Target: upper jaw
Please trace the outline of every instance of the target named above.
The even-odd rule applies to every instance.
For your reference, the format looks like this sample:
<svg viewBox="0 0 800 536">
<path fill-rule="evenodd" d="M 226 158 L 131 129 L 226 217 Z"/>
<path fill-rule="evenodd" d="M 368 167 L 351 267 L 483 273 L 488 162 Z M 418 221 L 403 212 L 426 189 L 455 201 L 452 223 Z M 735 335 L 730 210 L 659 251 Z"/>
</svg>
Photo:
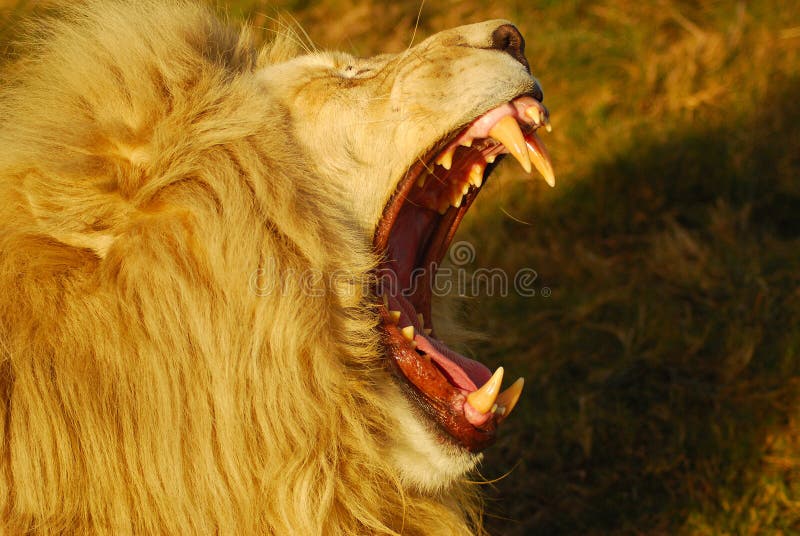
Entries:
<svg viewBox="0 0 800 536">
<path fill-rule="evenodd" d="M 543 145 L 536 135 L 536 130 L 543 127 L 549 132 L 551 128 L 549 111 L 541 102 L 532 96 L 529 90 L 510 99 L 485 107 L 483 112 L 478 113 L 446 132 L 423 154 L 414 156 L 409 167 L 393 184 L 384 204 L 382 213 L 374 229 L 373 244 L 377 252 L 385 251 L 389 232 L 394 224 L 401 205 L 397 200 L 407 198 L 418 181 L 432 170 L 432 163 L 452 166 L 452 160 L 456 151 L 462 146 L 471 146 L 476 139 L 490 140 L 482 152 L 484 159 L 483 170 L 492 169 L 498 157 L 511 153 L 528 174 L 534 168 L 541 174 L 550 186 L 554 186 L 554 173 L 546 151 L 542 152 Z M 507 134 L 500 134 L 509 145 L 518 145 L 510 149 L 500 140 L 491 141 L 491 130 L 505 117 L 512 117 L 520 127 L 524 143 L 512 144 Z M 443 207 L 431 204 L 430 209 L 438 210 Z M 470 204 L 465 203 L 463 214 Z M 469 193 L 462 197 L 465 201 Z"/>
</svg>

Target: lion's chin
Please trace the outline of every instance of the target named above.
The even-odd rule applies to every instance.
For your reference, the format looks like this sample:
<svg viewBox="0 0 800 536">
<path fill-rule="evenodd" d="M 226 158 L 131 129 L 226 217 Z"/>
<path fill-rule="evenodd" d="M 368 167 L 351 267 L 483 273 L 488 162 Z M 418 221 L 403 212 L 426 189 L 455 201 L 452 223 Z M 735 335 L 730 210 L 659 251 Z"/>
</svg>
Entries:
<svg viewBox="0 0 800 536">
<path fill-rule="evenodd" d="M 432 321 L 431 300 L 435 274 L 465 213 L 474 201 L 499 157 L 511 153 L 528 173 L 535 167 L 552 187 L 554 180 L 552 166 L 546 150 L 535 131 L 542 126 L 549 130 L 548 112 L 536 97 L 526 94 L 490 109 L 467 125 L 444 138 L 405 173 L 385 208 L 375 234 L 374 246 L 385 258 L 379 269 L 377 294 L 380 300 L 381 328 L 386 348 L 397 373 L 409 386 L 406 398 L 439 429 L 438 433 L 425 429 L 411 436 L 419 438 L 397 451 L 413 453 L 417 462 L 420 452 L 433 457 L 432 450 L 450 461 L 437 460 L 436 469 L 428 468 L 415 480 L 451 478 L 446 475 L 461 474 L 475 464 L 475 458 L 464 451 L 478 453 L 494 441 L 497 425 L 507 418 L 519 399 L 524 381 L 521 377 L 501 393 L 504 371 L 501 366 L 493 374 L 484 364 L 458 354 L 437 338 Z M 416 427 L 427 428 L 418 418 L 401 423 L 410 429 Z M 399 467 L 420 467 L 418 462 Z"/>
<path fill-rule="evenodd" d="M 449 441 L 442 441 L 441 433 L 400 390 L 391 385 L 387 390 L 386 399 L 389 403 L 391 417 L 404 433 L 393 435 L 391 448 L 389 452 L 393 464 L 406 486 L 413 487 L 423 492 L 435 492 L 450 487 L 455 481 L 474 468 L 481 459 L 483 455 L 472 453 Z"/>
</svg>

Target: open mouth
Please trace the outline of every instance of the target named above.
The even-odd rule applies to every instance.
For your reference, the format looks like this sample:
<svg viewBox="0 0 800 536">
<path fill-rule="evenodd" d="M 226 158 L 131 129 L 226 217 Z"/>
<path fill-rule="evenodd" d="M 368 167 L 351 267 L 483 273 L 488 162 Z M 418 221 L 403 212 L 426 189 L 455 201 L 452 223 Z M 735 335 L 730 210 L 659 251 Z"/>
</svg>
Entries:
<svg viewBox="0 0 800 536">
<path fill-rule="evenodd" d="M 458 354 L 437 338 L 431 315 L 431 303 L 434 277 L 461 221 L 501 157 L 510 153 L 529 174 L 535 167 L 550 185 L 554 186 L 554 174 L 548 154 L 536 132 L 541 126 L 550 131 L 548 110 L 532 95 L 523 95 L 488 111 L 463 128 L 442 139 L 437 146 L 407 171 L 385 208 L 374 238 L 375 251 L 384 252 L 384 260 L 379 269 L 379 284 L 377 292 L 381 300 L 380 311 L 387 352 L 409 385 L 408 391 L 419 407 L 456 441 L 470 451 L 479 452 L 494 441 L 497 425 L 507 418 L 519 399 L 524 383 L 522 377 L 501 392 L 504 371 L 501 366 L 493 374 L 484 364 Z"/>
</svg>

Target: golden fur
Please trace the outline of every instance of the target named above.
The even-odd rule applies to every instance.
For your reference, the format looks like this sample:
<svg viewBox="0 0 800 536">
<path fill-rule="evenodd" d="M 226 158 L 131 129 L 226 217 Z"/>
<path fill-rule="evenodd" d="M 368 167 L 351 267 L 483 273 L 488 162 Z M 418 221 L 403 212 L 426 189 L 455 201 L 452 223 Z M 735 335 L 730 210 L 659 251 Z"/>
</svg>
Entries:
<svg viewBox="0 0 800 536">
<path fill-rule="evenodd" d="M 5 71 L 0 99 L 0 521 L 5 534 L 471 534 L 481 530 L 474 494 L 460 478 L 477 460 L 454 447 L 441 446 L 399 391 L 381 356 L 374 311 L 362 282 L 376 261 L 370 249 L 371 231 L 394 184 L 420 151 L 484 103 L 474 94 L 471 108 L 436 117 L 425 84 L 447 85 L 430 77 L 449 57 L 430 54 L 431 69 L 406 53 L 365 68 L 373 88 L 389 83 L 375 72 L 393 73 L 383 101 L 361 92 L 345 101 L 335 92 L 360 81 L 346 73 L 356 60 L 340 54 L 296 55 L 286 38 L 262 50 L 254 48 L 246 31 L 230 29 L 206 9 L 185 1 L 84 2 L 37 26 L 24 47 L 26 54 Z M 366 118 L 398 106 L 391 99 L 403 101 L 402 121 L 360 128 Z M 501 102 L 519 92 L 519 86 L 484 91 Z M 342 69 L 332 82 L 320 82 L 319 70 Z M 397 82 L 425 97 L 414 101 Z M 353 101 L 362 108 L 344 118 Z"/>
</svg>

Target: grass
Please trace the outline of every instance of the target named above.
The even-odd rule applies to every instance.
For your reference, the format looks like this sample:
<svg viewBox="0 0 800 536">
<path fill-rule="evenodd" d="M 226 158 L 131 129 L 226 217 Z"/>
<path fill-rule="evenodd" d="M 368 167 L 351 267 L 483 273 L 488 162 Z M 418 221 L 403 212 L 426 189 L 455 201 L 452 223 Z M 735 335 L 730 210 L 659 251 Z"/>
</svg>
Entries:
<svg viewBox="0 0 800 536">
<path fill-rule="evenodd" d="M 459 233 L 477 246 L 476 268 L 536 269 L 538 290 L 551 289 L 550 297 L 485 297 L 467 304 L 467 323 L 492 335 L 470 349 L 484 361 L 527 377 L 526 393 L 481 470 L 488 479 L 504 476 L 488 488 L 491 530 L 503 535 L 614 534 L 800 534 L 800 163 L 800 4 L 791 1 L 711 2 L 664 0 L 657 2 L 510 1 L 502 3 L 443 0 L 424 4 L 416 40 L 450 26 L 496 17 L 514 19 L 528 38 L 527 53 L 542 84 L 556 130 L 544 138 L 553 155 L 560 185 L 555 189 L 521 180 L 511 164 L 502 166 Z M 271 3 L 231 0 L 225 4 L 232 13 L 266 26 L 282 10 L 290 10 L 318 45 L 364 54 L 402 50 L 410 43 L 420 5 L 370 0 L 287 0 Z M 12 12 L 8 6 L 0 26 L 8 31 Z"/>
</svg>

